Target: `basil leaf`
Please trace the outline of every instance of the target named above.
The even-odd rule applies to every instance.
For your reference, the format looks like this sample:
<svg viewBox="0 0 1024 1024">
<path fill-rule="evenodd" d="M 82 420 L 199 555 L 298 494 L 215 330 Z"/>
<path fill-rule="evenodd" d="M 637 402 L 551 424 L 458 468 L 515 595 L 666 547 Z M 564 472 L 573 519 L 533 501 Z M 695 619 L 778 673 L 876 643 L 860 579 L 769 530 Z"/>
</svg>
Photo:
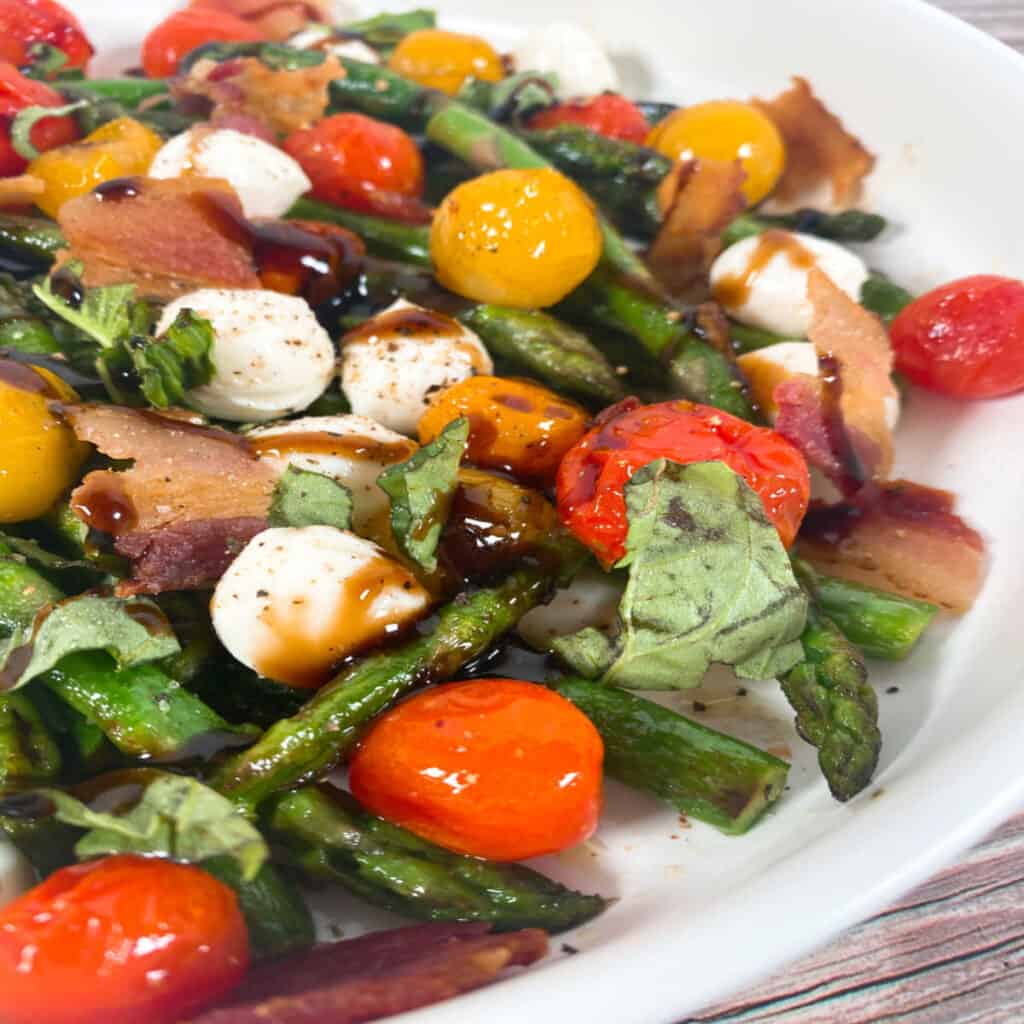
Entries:
<svg viewBox="0 0 1024 1024">
<path fill-rule="evenodd" d="M 806 619 L 807 600 L 793 574 L 790 561 L 758 497 L 739 476 L 720 461 L 685 465 L 658 459 L 637 472 L 625 489 L 629 528 L 626 554 L 617 567 L 629 568 L 629 580 L 620 603 L 617 630 L 612 636 L 591 627 L 553 641 L 553 648 L 576 672 L 622 686 L 643 689 L 676 689 L 697 686 L 712 662 L 732 665 L 741 677 L 770 678 L 790 669 L 803 658 L 799 637 Z"/>
<path fill-rule="evenodd" d="M 446 523 L 457 484 L 458 469 L 468 440 L 470 426 L 467 418 L 463 417 L 452 422 L 430 443 L 419 449 L 406 461 L 388 467 L 378 478 L 378 486 L 388 494 L 391 501 L 391 524 L 394 535 L 402 551 L 429 573 L 437 568 L 436 550 Z"/>
<path fill-rule="evenodd" d="M 168 622 L 156 603 L 140 598 L 123 599 L 87 593 L 55 604 L 43 610 L 33 623 L 16 631 L 7 642 L 0 668 L 0 691 L 18 688 L 52 668 L 67 655 L 78 652 L 96 650 L 107 650 L 122 667 L 156 660 L 178 653 L 180 646 Z"/>
<path fill-rule="evenodd" d="M 289 466 L 276 485 L 268 513 L 268 519 L 271 527 L 302 527 L 320 525 L 332 526 L 341 530 L 351 529 L 352 505 L 351 492 L 342 484 L 328 476 L 293 466 Z"/>
<path fill-rule="evenodd" d="M 134 337 L 126 343 L 126 348 L 140 381 L 140 390 L 151 405 L 159 409 L 184 403 L 188 390 L 207 384 L 214 377 L 215 367 L 212 358 L 214 331 L 210 322 L 189 309 L 182 309 L 161 337 L 154 339 Z"/>
<path fill-rule="evenodd" d="M 77 328 L 105 349 L 113 349 L 124 339 L 134 333 L 149 333 L 153 320 L 152 308 L 146 303 L 135 299 L 135 284 L 113 285 L 99 288 L 83 289 L 80 303 L 74 304 L 53 290 L 53 276 L 34 286 L 33 291 L 37 299 L 66 322 Z M 61 272 L 74 274 L 80 268 L 75 264 L 70 264 Z"/>
<path fill-rule="evenodd" d="M 11 535 L 0 531 L 0 555 L 12 555 L 33 566 L 45 570 L 83 570 L 95 573 L 100 572 L 94 564 L 83 560 L 62 557 L 47 550 L 34 540 Z"/>
<path fill-rule="evenodd" d="M 149 784 L 138 803 L 122 814 L 97 812 L 60 790 L 44 789 L 39 791 L 55 804 L 57 819 L 67 824 L 91 830 L 76 843 L 75 852 L 82 859 L 113 853 L 155 854 L 190 863 L 200 863 L 208 858 L 227 855 L 237 862 L 246 881 L 252 880 L 269 857 L 267 844 L 255 826 L 242 816 L 231 801 L 191 777 L 164 775 Z"/>
</svg>

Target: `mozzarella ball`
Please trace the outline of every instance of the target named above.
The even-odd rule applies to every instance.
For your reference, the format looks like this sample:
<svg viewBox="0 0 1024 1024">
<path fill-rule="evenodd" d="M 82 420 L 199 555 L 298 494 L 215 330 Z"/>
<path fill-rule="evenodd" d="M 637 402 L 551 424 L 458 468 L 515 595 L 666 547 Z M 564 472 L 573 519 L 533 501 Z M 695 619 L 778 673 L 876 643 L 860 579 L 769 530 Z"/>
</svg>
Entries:
<svg viewBox="0 0 1024 1024">
<path fill-rule="evenodd" d="M 353 523 L 358 532 L 379 536 L 377 526 L 387 522 L 390 508 L 389 498 L 377 484 L 378 477 L 388 466 L 406 459 L 418 449 L 416 443 L 366 417 L 346 414 L 321 417 L 306 417 L 252 430 L 245 436 L 263 460 L 268 461 L 282 472 L 290 465 L 332 477 L 350 490 L 353 500 Z"/>
<path fill-rule="evenodd" d="M 212 381 L 187 393 L 189 405 L 210 417 L 239 422 L 264 422 L 303 410 L 325 392 L 335 373 L 335 351 L 331 341 L 304 299 L 263 290 L 202 289 L 186 294 L 165 307 L 157 328 L 158 335 L 166 331 L 180 311 L 188 308 L 211 322 L 214 331 L 213 360 L 215 371 Z"/>
<path fill-rule="evenodd" d="M 430 399 L 435 393 L 476 374 L 490 375 L 493 371 L 492 361 L 476 334 L 453 319 L 399 299 L 389 308 L 349 333 L 342 339 L 340 383 L 354 413 L 370 417 L 393 430 L 412 435 Z"/>
<path fill-rule="evenodd" d="M 297 49 L 317 49 L 336 56 L 348 58 L 366 63 L 377 64 L 381 63 L 378 53 L 365 43 L 358 39 L 332 38 L 335 32 L 327 25 L 311 23 L 287 40 L 287 46 Z"/>
<path fill-rule="evenodd" d="M 777 412 L 773 394 L 776 386 L 795 375 L 818 376 L 818 356 L 814 345 L 810 342 L 794 341 L 775 344 L 740 356 L 737 361 L 748 380 L 755 400 L 773 423 Z M 890 429 L 895 428 L 900 416 L 900 396 L 896 393 L 885 398 L 886 420 Z"/>
<path fill-rule="evenodd" d="M 312 188 L 312 184 L 296 160 L 277 147 L 259 138 L 230 129 L 210 130 L 204 127 L 197 127 L 173 137 L 158 151 L 149 169 L 149 177 L 168 179 L 190 174 L 226 180 L 238 195 L 246 218 L 264 217 L 273 218 L 283 216 L 299 197 Z"/>
<path fill-rule="evenodd" d="M 715 260 L 710 273 L 712 289 L 715 298 L 728 314 L 742 323 L 768 330 L 786 337 L 803 338 L 807 336 L 813 311 L 807 292 L 809 270 L 816 267 L 830 277 L 836 285 L 853 299 L 859 301 L 861 287 L 868 276 L 868 270 L 861 258 L 834 242 L 804 234 L 773 230 L 740 241 L 729 247 Z"/>
<path fill-rule="evenodd" d="M 328 681 L 337 665 L 347 656 L 373 647 L 421 618 L 430 606 L 430 596 L 411 574 L 372 543 L 352 533 L 325 526 L 267 529 L 249 542 L 218 582 L 211 603 L 212 624 L 221 642 L 235 658 L 265 677 L 299 688 L 314 688 Z"/>
<path fill-rule="evenodd" d="M 517 70 L 553 73 L 557 75 L 557 94 L 562 99 L 595 95 L 605 91 L 618 91 L 620 85 L 617 71 L 606 52 L 594 36 L 580 25 L 565 21 L 552 23 L 529 34 L 513 50 Z"/>
</svg>

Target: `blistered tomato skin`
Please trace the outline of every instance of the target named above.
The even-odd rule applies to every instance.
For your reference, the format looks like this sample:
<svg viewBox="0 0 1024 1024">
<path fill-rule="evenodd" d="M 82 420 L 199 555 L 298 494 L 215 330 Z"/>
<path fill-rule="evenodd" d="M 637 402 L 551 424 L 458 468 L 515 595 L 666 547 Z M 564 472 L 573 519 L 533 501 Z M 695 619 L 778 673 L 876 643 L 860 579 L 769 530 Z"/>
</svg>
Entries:
<svg viewBox="0 0 1024 1024">
<path fill-rule="evenodd" d="M 153 858 L 119 855 L 65 868 L 0 910 L 0 1020 L 8 1024 L 173 1024 L 228 993 L 241 980 L 249 963 L 248 936 L 234 893 L 203 870 Z"/>
<path fill-rule="evenodd" d="M 602 251 L 601 231 L 592 202 L 572 181 L 551 168 L 521 170 L 507 169 L 486 174 L 460 185 L 447 196 L 436 213 L 431 232 L 431 253 L 437 277 L 445 287 L 473 300 L 523 308 L 544 307 L 555 304 L 577 287 L 595 268 Z"/>
<path fill-rule="evenodd" d="M 75 401 L 78 396 L 51 373 L 0 359 L 0 468 L 0 523 L 13 523 L 43 515 L 74 481 L 89 448 L 77 440 L 72 430 L 50 411 L 50 402 Z"/>
<path fill-rule="evenodd" d="M 436 395 L 419 422 L 419 439 L 424 445 L 437 437 L 448 424 L 463 416 L 468 418 L 471 429 L 465 458 L 476 466 L 504 471 L 527 480 L 545 483 L 552 481 L 562 458 L 584 433 L 590 417 L 582 407 L 533 382 L 511 378 L 476 375 L 455 384 Z"/>
<path fill-rule="evenodd" d="M 540 685 L 511 679 L 481 679 L 445 684 L 422 692 L 381 716 L 364 739 L 349 768 L 352 793 L 371 811 L 453 851 L 500 861 L 511 861 L 556 852 L 587 839 L 595 829 L 601 806 L 603 743 L 592 723 L 566 699 Z"/>
<path fill-rule="evenodd" d="M 1024 282 L 994 275 L 976 275 L 951 282 L 921 296 L 905 308 L 893 321 L 890 328 L 896 368 L 915 384 L 944 395 L 965 399 L 998 397 L 1024 389 Z"/>
<path fill-rule="evenodd" d="M 42 44 L 50 45 L 63 52 L 67 58 L 63 69 L 84 69 L 94 51 L 79 22 L 69 10 L 53 0 L 0 0 L 0 59 L 22 67 L 30 61 L 32 46 Z"/>
<path fill-rule="evenodd" d="M 626 98 L 616 93 L 604 93 L 595 97 L 570 100 L 556 105 L 538 113 L 531 119 L 529 127 L 534 130 L 550 129 L 565 124 L 576 124 L 587 128 L 601 135 L 642 145 L 650 132 L 650 125 L 638 107 Z"/>
<path fill-rule="evenodd" d="M 774 431 L 753 425 L 713 408 L 681 401 L 629 408 L 600 422 L 562 460 L 557 479 L 558 508 L 563 523 L 609 567 L 624 555 L 628 527 L 624 488 L 637 470 L 660 457 L 681 463 L 722 461 L 741 476 L 761 498 L 768 518 L 775 525 L 785 546 L 792 545 L 808 505 L 810 484 L 806 463 L 795 447 Z"/>
<path fill-rule="evenodd" d="M 297 161 L 312 183 L 312 192 L 316 197 L 347 208 L 384 214 L 389 212 L 379 201 L 379 196 L 419 198 L 423 192 L 424 172 L 422 157 L 414 141 L 401 129 L 358 113 L 342 113 L 325 118 L 312 127 L 296 131 L 285 140 L 283 149 Z M 395 208 L 394 214 L 401 217 L 401 208 Z"/>
<path fill-rule="evenodd" d="M 62 95 L 45 84 L 22 75 L 13 64 L 0 62 L 0 123 L 8 125 L 21 110 L 34 106 L 57 107 L 66 105 Z M 30 140 L 37 151 L 42 152 L 73 141 L 80 133 L 72 115 L 40 119 L 30 131 Z M 0 132 L 0 176 L 12 176 L 23 173 L 29 161 L 14 149 L 9 128 Z"/>
<path fill-rule="evenodd" d="M 252 42 L 266 40 L 266 34 L 249 22 L 233 14 L 212 8 L 191 7 L 173 13 L 150 32 L 142 45 L 142 64 L 146 75 L 151 78 L 164 78 L 176 74 L 181 59 L 198 46 L 211 42 Z"/>
<path fill-rule="evenodd" d="M 424 86 L 454 95 L 468 78 L 493 82 L 501 80 L 504 76 L 504 69 L 500 56 L 487 41 L 479 37 L 435 29 L 422 29 L 406 35 L 394 50 L 387 64 L 392 70 Z"/>
<path fill-rule="evenodd" d="M 780 178 L 785 165 L 785 146 L 779 131 L 771 120 L 754 106 L 739 101 L 717 100 L 679 109 L 655 126 L 647 140 L 648 145 L 674 160 L 709 159 L 728 161 L 739 159 L 747 176 L 742 188 L 749 204 L 754 205 L 767 196 Z"/>
</svg>

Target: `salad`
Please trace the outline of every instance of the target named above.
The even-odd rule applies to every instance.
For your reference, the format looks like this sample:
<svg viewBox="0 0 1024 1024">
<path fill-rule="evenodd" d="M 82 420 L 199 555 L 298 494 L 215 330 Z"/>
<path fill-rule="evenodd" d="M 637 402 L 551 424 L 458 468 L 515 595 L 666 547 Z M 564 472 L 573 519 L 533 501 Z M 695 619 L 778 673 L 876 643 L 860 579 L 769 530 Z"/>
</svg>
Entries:
<svg viewBox="0 0 1024 1024">
<path fill-rule="evenodd" d="M 573 891 L 522 862 L 584 843 L 599 825 L 605 775 L 655 797 L 682 815 L 739 838 L 786 800 L 787 761 L 668 707 L 653 694 L 697 688 L 712 665 L 729 666 L 744 687 L 780 687 L 835 799 L 849 801 L 871 784 L 883 743 L 869 661 L 906 659 L 936 616 L 967 611 L 984 582 L 985 545 L 947 493 L 892 476 L 900 407 L 920 387 L 963 401 L 995 398 L 1024 388 L 1024 283 L 981 273 L 916 297 L 869 265 L 860 246 L 888 230 L 887 218 L 856 205 L 875 157 L 801 77 L 779 96 L 679 104 L 626 97 L 603 47 L 577 25 L 557 22 L 526 35 L 513 54 L 438 24 L 434 11 L 411 10 L 338 25 L 317 1 L 193 0 L 141 40 L 141 65 L 114 79 L 89 76 L 93 47 L 75 16 L 53 0 L 0 0 L 0 826 L 38 881 L 0 907 L 0 1024 L 241 1024 L 371 1020 L 451 997 L 546 956 L 550 939 L 605 912 L 612 894 Z M 339 942 L 314 928 L 309 894 L 331 886 L 416 923 Z"/>
</svg>

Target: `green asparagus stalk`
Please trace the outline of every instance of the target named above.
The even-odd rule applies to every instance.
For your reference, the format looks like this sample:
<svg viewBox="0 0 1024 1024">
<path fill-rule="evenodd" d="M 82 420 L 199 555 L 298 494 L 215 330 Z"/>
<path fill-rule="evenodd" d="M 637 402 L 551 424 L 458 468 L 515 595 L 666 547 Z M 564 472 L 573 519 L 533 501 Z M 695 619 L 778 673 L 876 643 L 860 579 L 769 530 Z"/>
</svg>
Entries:
<svg viewBox="0 0 1024 1024">
<path fill-rule="evenodd" d="M 748 237 L 754 236 L 773 228 L 777 228 L 809 234 L 839 242 L 868 242 L 878 237 L 887 226 L 887 220 L 880 215 L 859 210 L 848 210 L 833 214 L 810 208 L 804 208 L 789 214 L 775 215 L 748 212 L 742 214 L 733 221 L 723 234 L 723 243 L 727 246 Z"/>
<path fill-rule="evenodd" d="M 394 259 L 431 269 L 429 228 L 351 211 L 316 200 L 300 198 L 287 213 L 288 218 L 315 220 L 339 225 L 358 234 L 365 241 L 369 254 L 384 259 Z"/>
<path fill-rule="evenodd" d="M 37 710 L 25 693 L 0 695 L 0 786 L 16 783 L 37 782 L 56 778 L 61 774 L 62 762 L 60 751 Z"/>
<path fill-rule="evenodd" d="M 310 947 L 315 942 L 315 931 L 311 914 L 298 889 L 272 863 L 265 863 L 253 879 L 245 880 L 239 862 L 228 855 L 202 860 L 201 867 L 235 892 L 249 932 L 250 948 L 257 958 L 262 959 L 282 956 Z"/>
<path fill-rule="evenodd" d="M 730 321 L 730 336 L 734 349 L 739 353 L 746 353 L 777 344 L 801 339 L 788 338 L 762 328 L 753 327 Z"/>
<path fill-rule="evenodd" d="M 862 305 L 882 318 L 886 323 L 890 323 L 895 316 L 914 300 L 914 295 L 882 275 L 876 273 L 869 276 L 861 288 L 860 300 Z"/>
<path fill-rule="evenodd" d="M 135 108 L 144 101 L 153 97 L 167 95 L 169 91 L 168 80 L 137 77 L 110 79 L 84 79 L 60 85 L 61 90 L 66 91 L 75 98 L 86 96 L 114 100 L 126 107 Z"/>
<path fill-rule="evenodd" d="M 346 72 L 343 78 L 333 80 L 329 86 L 330 112 L 354 110 L 418 133 L 422 131 L 441 94 L 435 93 L 378 65 L 341 57 L 340 62 Z"/>
<path fill-rule="evenodd" d="M 730 835 L 744 834 L 782 794 L 788 777 L 789 764 L 741 741 L 701 725 L 669 709 L 621 689 L 580 678 L 566 678 L 551 684 L 556 691 L 576 705 L 594 723 L 604 742 L 606 773 L 631 786 L 654 794 L 684 814 L 710 824 Z"/>
<path fill-rule="evenodd" d="M 834 623 L 820 612 L 812 601 L 809 606 L 807 625 L 801 638 L 806 660 L 791 670 L 780 680 L 783 691 L 796 713 L 796 727 L 802 737 L 818 749 L 819 766 L 836 800 L 847 801 L 868 785 L 876 768 L 882 741 L 878 726 L 877 698 L 867 679 L 867 670 L 859 653 Z"/>
<path fill-rule="evenodd" d="M 607 904 L 601 897 L 574 892 L 522 865 L 490 862 L 444 850 L 363 810 L 351 796 L 326 786 L 305 788 L 270 799 L 263 815 L 270 835 L 290 850 L 296 864 L 315 877 L 340 883 L 365 900 L 410 917 L 440 921 L 485 921 L 499 931 L 538 926 L 554 933 L 582 924 L 602 911 Z"/>
<path fill-rule="evenodd" d="M 822 612 L 832 620 L 850 642 L 854 644 L 868 657 L 889 660 L 901 660 L 907 657 L 939 610 L 936 605 L 890 593 L 862 584 L 820 574 L 809 564 L 800 559 L 794 559 L 794 567 L 802 584 L 815 599 Z"/>
<path fill-rule="evenodd" d="M 52 813 L 52 805 L 44 798 L 32 792 L 10 789 L 0 793 L 0 837 L 6 837 L 28 861 L 41 879 L 55 871 L 76 861 L 74 846 L 83 833 L 81 829 L 59 822 Z"/>
<path fill-rule="evenodd" d="M 57 253 L 65 244 L 63 236 L 56 223 L 45 218 L 27 215 L 0 213 L 0 254 L 9 255 L 15 259 L 44 268 L 51 265 Z"/>
<path fill-rule="evenodd" d="M 621 381 L 603 354 L 580 332 L 546 313 L 489 305 L 473 306 L 460 316 L 460 320 L 478 334 L 492 355 L 505 359 L 559 390 L 608 404 L 618 401 L 624 396 Z"/>
<path fill-rule="evenodd" d="M 436 13 L 431 9 L 415 9 L 410 11 L 399 13 L 383 13 L 361 20 L 347 22 L 337 27 L 336 32 L 346 38 L 357 38 L 373 48 L 386 55 L 407 35 L 418 30 L 434 28 L 436 24 Z"/>
<path fill-rule="evenodd" d="M 550 586 L 551 574 L 539 568 L 525 568 L 509 576 L 502 585 L 460 596 L 443 608 L 433 632 L 393 649 L 378 652 L 347 668 L 321 689 L 293 716 L 274 724 L 252 747 L 229 758 L 217 769 L 212 784 L 250 813 L 271 793 L 316 776 L 349 754 L 369 720 L 413 689 L 447 677 L 488 648 L 544 597 Z"/>
</svg>

